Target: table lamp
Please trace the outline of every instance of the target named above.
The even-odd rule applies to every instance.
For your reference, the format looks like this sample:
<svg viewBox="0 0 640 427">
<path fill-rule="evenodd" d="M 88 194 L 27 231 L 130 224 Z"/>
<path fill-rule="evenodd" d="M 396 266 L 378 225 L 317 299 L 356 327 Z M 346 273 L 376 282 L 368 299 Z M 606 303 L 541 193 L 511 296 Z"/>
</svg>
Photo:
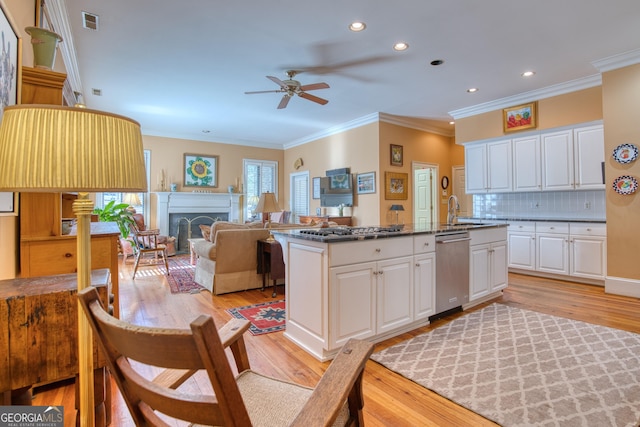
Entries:
<svg viewBox="0 0 640 427">
<path fill-rule="evenodd" d="M 275 239 L 271 232 L 271 226 L 270 213 L 280 211 L 276 198 L 274 193 L 266 192 L 261 194 L 257 205 L 254 212 L 262 213 L 262 219 L 264 224 L 266 218 L 267 223 L 267 227 L 270 234 L 266 241 L 274 241 Z"/>
<path fill-rule="evenodd" d="M 396 215 L 396 225 L 398 225 L 399 224 L 398 217 L 400 211 L 404 211 L 404 209 L 403 205 L 393 204 L 390 208 L 391 211 L 395 211 Z"/>
<path fill-rule="evenodd" d="M 79 291 L 91 285 L 91 256 L 90 219 L 94 206 L 93 202 L 88 196 L 89 192 L 111 192 L 146 191 L 147 187 L 142 139 L 139 123 L 124 117 L 85 108 L 30 104 L 11 106 L 4 108 L 0 131 L 0 190 L 22 192 L 78 192 L 78 197 L 73 203 L 73 210 L 77 217 L 77 285 Z M 93 341 L 91 328 L 79 304 L 78 306 L 78 345 L 80 421 L 81 426 L 94 426 Z"/>
<path fill-rule="evenodd" d="M 132 213 L 132 214 L 136 213 L 135 205 L 136 206 L 140 206 L 142 203 L 138 193 L 125 193 L 122 202 L 128 204 L 129 206 L 125 209 L 128 211 Z"/>
</svg>

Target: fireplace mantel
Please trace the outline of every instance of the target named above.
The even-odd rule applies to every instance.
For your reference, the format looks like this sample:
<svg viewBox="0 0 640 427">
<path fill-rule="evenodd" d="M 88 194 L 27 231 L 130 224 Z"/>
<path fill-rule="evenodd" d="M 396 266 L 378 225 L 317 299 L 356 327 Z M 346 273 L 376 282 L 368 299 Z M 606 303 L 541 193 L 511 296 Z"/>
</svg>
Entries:
<svg viewBox="0 0 640 427">
<path fill-rule="evenodd" d="M 177 213 L 194 214 L 199 213 L 204 214 L 227 213 L 230 221 L 235 222 L 240 222 L 241 214 L 241 194 L 237 193 L 217 193 L 195 192 L 155 192 L 156 198 L 156 215 L 157 227 L 162 235 L 168 235 L 169 231 L 169 215 Z"/>
</svg>

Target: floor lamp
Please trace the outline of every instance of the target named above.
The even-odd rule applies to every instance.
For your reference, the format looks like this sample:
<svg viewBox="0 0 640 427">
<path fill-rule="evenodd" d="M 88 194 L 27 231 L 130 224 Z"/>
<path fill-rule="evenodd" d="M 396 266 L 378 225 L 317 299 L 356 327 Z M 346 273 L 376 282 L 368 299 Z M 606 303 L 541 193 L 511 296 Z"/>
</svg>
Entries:
<svg viewBox="0 0 640 427">
<path fill-rule="evenodd" d="M 146 191 L 147 187 L 142 140 L 139 123 L 124 117 L 83 108 L 28 104 L 5 107 L 0 128 L 0 190 L 23 192 L 78 192 L 78 197 L 73 203 L 73 210 L 77 217 L 77 287 L 81 290 L 91 285 L 91 256 L 90 217 L 94 207 L 93 202 L 88 196 L 89 192 L 134 192 Z M 93 341 L 90 325 L 78 304 L 78 345 L 80 426 L 94 426 Z"/>
</svg>

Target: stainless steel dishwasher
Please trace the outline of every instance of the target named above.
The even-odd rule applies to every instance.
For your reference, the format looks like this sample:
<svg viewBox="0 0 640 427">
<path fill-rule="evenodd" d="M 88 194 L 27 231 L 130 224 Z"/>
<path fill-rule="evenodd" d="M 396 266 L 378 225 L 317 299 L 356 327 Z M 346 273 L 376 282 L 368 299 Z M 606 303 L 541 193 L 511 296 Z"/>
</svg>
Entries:
<svg viewBox="0 0 640 427">
<path fill-rule="evenodd" d="M 436 313 L 432 318 L 442 317 L 450 312 L 459 311 L 462 305 L 469 301 L 469 233 L 465 231 L 453 231 L 436 235 Z"/>
</svg>

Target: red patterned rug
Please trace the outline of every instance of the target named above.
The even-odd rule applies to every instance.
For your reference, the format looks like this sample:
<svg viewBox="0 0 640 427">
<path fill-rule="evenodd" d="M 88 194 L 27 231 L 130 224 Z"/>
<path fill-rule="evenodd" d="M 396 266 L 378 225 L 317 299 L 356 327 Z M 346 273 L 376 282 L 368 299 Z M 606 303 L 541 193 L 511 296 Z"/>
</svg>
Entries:
<svg viewBox="0 0 640 427">
<path fill-rule="evenodd" d="M 249 320 L 252 323 L 249 330 L 252 335 L 258 335 L 285 330 L 285 320 L 286 316 L 285 305 L 285 300 L 276 300 L 276 301 L 261 303 L 237 308 L 227 309 L 226 311 L 236 318 Z"/>
<path fill-rule="evenodd" d="M 205 288 L 194 282 L 195 266 L 190 263 L 190 256 L 188 255 L 177 255 L 168 259 L 169 269 L 170 274 L 166 276 L 172 294 L 173 293 L 198 293 L 206 289 Z"/>
</svg>

